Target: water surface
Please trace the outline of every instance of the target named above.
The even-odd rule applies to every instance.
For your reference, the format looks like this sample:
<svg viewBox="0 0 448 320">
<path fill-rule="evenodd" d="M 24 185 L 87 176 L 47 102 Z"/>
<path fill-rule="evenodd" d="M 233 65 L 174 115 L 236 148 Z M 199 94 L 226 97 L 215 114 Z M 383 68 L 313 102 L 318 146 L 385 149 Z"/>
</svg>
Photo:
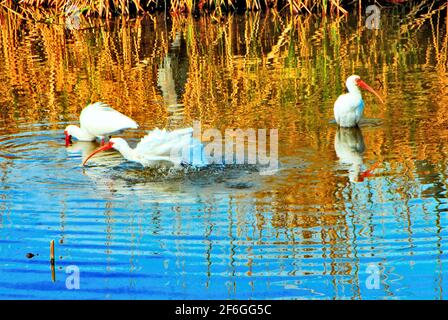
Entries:
<svg viewBox="0 0 448 320">
<path fill-rule="evenodd" d="M 0 299 L 331 299 L 446 299 L 447 285 L 447 177 L 448 99 L 447 42 L 443 14 L 416 28 L 396 15 L 382 15 L 381 30 L 367 30 L 356 16 L 333 18 L 280 17 L 271 15 L 230 16 L 217 23 L 204 16 L 198 19 L 178 18 L 166 22 L 162 17 L 126 20 L 82 20 L 80 30 L 66 30 L 63 20 L 53 24 L 21 20 L 8 14 L 2 14 L 0 42 Z M 133 145 L 153 127 L 180 128 L 199 120 L 204 128 L 279 129 L 279 172 L 264 177 L 253 166 L 217 167 L 202 171 L 168 175 L 124 161 L 118 153 L 110 152 L 95 159 L 89 167 L 81 167 L 82 159 L 99 144 L 80 142 L 65 148 L 63 130 L 67 124 L 76 124 L 81 108 L 94 101 L 103 101 L 135 119 L 142 127 L 122 134 Z M 345 77 L 357 73 L 387 100 L 383 106 L 369 92 L 364 92 L 366 120 L 359 130 L 338 131 L 332 120 L 333 101 L 344 91 Z M 80 290 L 66 289 L 66 266 L 80 267 Z M 49 241 L 56 241 L 56 282 L 51 281 Z M 366 284 L 373 269 L 379 272 L 380 286 L 372 289 Z M 28 260 L 27 253 L 38 254 Z"/>
</svg>

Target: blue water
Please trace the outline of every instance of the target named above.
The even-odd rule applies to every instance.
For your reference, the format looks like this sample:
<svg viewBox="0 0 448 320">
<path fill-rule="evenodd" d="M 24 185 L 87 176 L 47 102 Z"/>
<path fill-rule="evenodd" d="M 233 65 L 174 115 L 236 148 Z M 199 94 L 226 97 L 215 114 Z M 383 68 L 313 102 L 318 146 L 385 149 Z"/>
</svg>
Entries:
<svg viewBox="0 0 448 320">
<path fill-rule="evenodd" d="M 290 54 L 280 56 L 278 62 L 259 65 L 261 75 L 252 69 L 255 59 L 245 61 L 255 75 L 227 101 L 220 100 L 221 88 L 210 88 L 205 73 L 202 93 L 212 106 L 218 104 L 222 109 L 201 113 L 193 101 L 187 112 L 154 116 L 148 111 L 133 111 L 142 128 L 125 132 L 122 136 L 134 145 L 147 129 L 165 125 L 177 129 L 197 118 L 218 128 L 254 125 L 263 128 L 279 127 L 279 171 L 273 175 L 260 175 L 257 166 L 219 166 L 197 171 L 169 172 L 146 169 L 126 161 L 116 152 L 106 152 L 93 158 L 85 168 L 81 165 L 83 158 L 99 145 L 95 142 L 76 142 L 65 148 L 63 130 L 68 123 L 77 123 L 78 112 L 71 111 L 77 97 L 85 93 L 86 88 L 63 89 L 60 94 L 55 117 L 47 103 L 47 92 L 41 98 L 18 92 L 15 100 L 10 98 L 12 78 L 8 64 L 0 74 L 7 86 L 0 87 L 5 112 L 0 119 L 0 298 L 5 299 L 446 299 L 448 286 L 447 269 L 447 133 L 443 127 L 447 92 L 443 84 L 447 77 L 434 57 L 426 61 L 423 54 L 431 45 L 417 37 L 423 50 L 414 52 L 411 46 L 403 49 L 410 64 L 403 64 L 399 78 L 392 64 L 394 45 L 377 65 L 382 79 L 387 79 L 387 105 L 380 106 L 366 93 L 366 122 L 360 130 L 339 132 L 331 121 L 333 101 L 342 90 L 340 78 L 332 68 L 325 79 L 319 76 L 305 89 L 301 81 L 307 59 L 298 57 L 294 67 Z M 210 66 L 206 51 L 197 61 L 184 33 L 168 53 L 173 60 L 174 75 L 193 76 L 178 70 L 199 62 L 204 70 L 216 72 L 222 81 L 231 81 L 226 68 Z M 67 57 L 60 58 L 71 67 L 65 75 L 69 78 L 74 73 L 80 80 L 91 79 L 91 69 L 72 61 L 77 51 L 75 44 L 97 40 L 105 36 L 100 29 L 77 33 L 81 38 L 67 40 Z M 277 79 L 280 85 L 249 110 L 237 111 L 231 106 L 249 92 L 256 98 L 265 76 Z M 159 68 L 165 52 L 152 52 L 152 29 L 142 28 L 148 40 L 141 55 L 148 57 L 147 72 Z M 343 74 L 357 72 L 368 75 L 370 66 L 362 63 L 353 68 L 350 61 L 342 60 L 335 54 L 327 57 L 333 69 L 340 62 Z M 320 31 L 335 28 L 342 39 L 350 39 L 357 25 L 354 21 L 330 23 Z M 281 27 L 254 36 L 266 41 L 261 47 L 272 48 L 281 36 Z M 91 99 L 107 101 L 115 97 L 115 92 L 90 86 L 87 93 Z M 169 99 L 166 87 L 148 82 L 148 92 L 159 92 L 160 106 Z M 79 289 L 70 289 L 72 272 L 66 273 L 69 265 L 79 269 Z M 36 34 L 17 40 L 19 49 L 42 40 Z M 55 281 L 51 280 L 50 240 L 55 240 Z M 35 72 L 53 65 L 52 59 L 42 58 L 32 65 Z M 309 32 L 311 50 L 320 50 L 324 45 L 313 37 L 313 26 Z M 118 42 L 122 35 L 118 28 L 106 33 Z M 382 29 L 383 40 L 393 42 L 394 34 Z M 218 66 L 229 52 L 218 50 L 216 59 Z M 323 72 L 318 59 L 311 62 L 313 72 Z M 245 53 L 244 47 L 235 52 L 235 66 Z M 193 83 L 177 80 L 188 94 Z M 359 175 L 373 166 L 372 175 L 360 180 Z M 126 29 L 133 40 L 140 28 Z M 298 48 L 280 46 L 280 52 L 293 52 Z M 370 48 L 370 40 L 362 39 L 362 49 Z M 126 69 L 118 63 L 117 78 Z M 32 25 L 38 34 L 43 34 L 42 26 Z M 182 92 L 177 88 L 177 100 L 182 100 Z M 98 62 L 98 71 L 109 67 Z M 337 46 L 330 40 L 329 53 Z M 38 78 L 38 82 L 44 87 L 46 78 Z M 366 148 L 362 153 L 356 148 L 362 145 Z M 254 54 L 265 57 L 265 50 Z M 96 76 L 110 78 L 100 72 Z M 121 81 L 115 89 L 123 88 Z"/>
<path fill-rule="evenodd" d="M 275 185 L 286 183 L 282 178 L 292 178 L 280 171 L 277 177 L 261 178 L 256 171 L 236 169 L 208 171 L 205 179 L 201 172 L 182 177 L 161 177 L 153 182 L 142 180 L 141 168 L 121 161 L 117 154 L 107 155 L 108 164 L 81 168 L 82 154 L 67 152 L 60 130 L 46 130 L 42 125 L 38 131 L 10 135 L 2 142 L 1 207 L 0 296 L 4 298 L 101 299 L 257 299 L 445 298 L 443 289 L 448 283 L 442 272 L 447 265 L 445 215 L 448 206 L 445 199 L 422 196 L 430 187 L 421 183 L 405 201 L 395 190 L 400 182 L 391 177 L 376 178 L 363 183 L 337 187 L 344 211 L 338 213 L 317 205 L 302 205 L 278 206 L 276 198 L 282 196 L 268 188 L 278 179 Z M 78 266 L 80 273 L 80 289 L 66 289 L 66 268 L 70 265 Z M 381 281 L 379 289 L 367 289 L 369 263 L 378 267 Z M 49 260 L 49 240 L 56 240 L 56 281 L 52 283 Z M 32 148 L 21 149 L 20 140 L 35 136 Z M 246 183 L 247 189 L 232 188 L 235 182 Z M 7 152 L 20 154 L 20 158 L 5 159 Z M 39 255 L 29 259 L 24 256 L 29 252 Z M 8 141 L 15 141 L 14 151 L 8 146 Z"/>
</svg>

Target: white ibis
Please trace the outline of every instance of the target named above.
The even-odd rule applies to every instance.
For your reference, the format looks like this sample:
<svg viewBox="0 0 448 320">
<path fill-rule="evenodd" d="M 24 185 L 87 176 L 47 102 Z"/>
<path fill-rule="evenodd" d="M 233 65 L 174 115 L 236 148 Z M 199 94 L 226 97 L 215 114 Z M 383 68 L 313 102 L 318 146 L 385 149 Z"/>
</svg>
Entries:
<svg viewBox="0 0 448 320">
<path fill-rule="evenodd" d="M 150 132 L 144 137 L 141 140 L 134 149 L 130 148 L 127 142 L 121 138 L 111 138 L 108 143 L 94 151 L 84 160 L 83 165 L 92 157 L 99 152 L 113 148 L 121 153 L 123 157 L 130 161 L 137 162 L 144 166 L 151 166 L 163 162 L 168 162 L 177 166 L 187 164 L 197 167 L 201 167 L 207 165 L 203 150 L 203 146 L 199 140 L 193 138 L 193 127 L 171 131 L 156 129 Z"/>
<path fill-rule="evenodd" d="M 383 99 L 379 95 L 379 94 L 356 75 L 352 75 L 347 78 L 346 83 L 348 93 L 340 95 L 335 102 L 334 107 L 334 113 L 335 119 L 337 123 L 340 127 L 356 127 L 360 121 L 363 115 L 364 106 L 364 102 L 361 93 L 360 88 L 366 89 L 376 95 L 381 102 L 384 103 Z"/>
<path fill-rule="evenodd" d="M 97 137 L 101 139 L 102 143 L 104 143 L 104 138 L 122 131 L 123 130 L 131 128 L 138 128 L 138 124 L 130 118 L 115 110 L 106 104 L 101 102 L 96 102 L 85 107 L 80 114 L 80 128 L 74 125 L 70 125 L 65 128 L 64 135 L 65 133 L 66 146 L 68 146 L 72 136 L 81 141 L 94 141 Z"/>
</svg>

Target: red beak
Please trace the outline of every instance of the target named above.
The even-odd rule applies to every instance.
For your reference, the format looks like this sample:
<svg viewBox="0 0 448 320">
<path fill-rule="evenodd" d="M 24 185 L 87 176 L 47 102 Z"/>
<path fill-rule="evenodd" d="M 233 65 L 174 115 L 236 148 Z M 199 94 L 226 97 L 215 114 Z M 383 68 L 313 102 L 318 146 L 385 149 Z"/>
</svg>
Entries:
<svg viewBox="0 0 448 320">
<path fill-rule="evenodd" d="M 68 134 L 67 131 L 64 131 L 65 137 L 65 146 L 68 147 L 70 145 L 71 141 L 71 135 Z"/>
<path fill-rule="evenodd" d="M 363 182 L 365 178 L 372 177 L 376 176 L 371 172 L 376 169 L 380 164 L 381 163 L 377 162 L 372 167 L 365 171 L 359 174 L 358 181 L 359 182 Z"/>
<path fill-rule="evenodd" d="M 102 146 L 94 151 L 83 161 L 82 165 L 84 166 L 87 161 L 96 154 L 102 151 L 104 151 L 112 148 L 114 143 L 109 141 L 108 143 Z"/>
<path fill-rule="evenodd" d="M 359 79 L 356 81 L 358 86 L 369 91 L 375 95 L 376 95 L 379 100 L 384 104 L 384 101 L 377 92 L 363 81 L 364 80 Z"/>
</svg>

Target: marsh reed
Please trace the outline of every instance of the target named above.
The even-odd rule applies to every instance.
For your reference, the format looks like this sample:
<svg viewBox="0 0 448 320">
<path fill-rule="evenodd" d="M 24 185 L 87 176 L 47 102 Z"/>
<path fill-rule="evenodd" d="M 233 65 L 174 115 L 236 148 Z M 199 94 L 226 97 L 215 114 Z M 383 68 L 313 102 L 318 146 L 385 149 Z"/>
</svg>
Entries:
<svg viewBox="0 0 448 320">
<path fill-rule="evenodd" d="M 17 2 L 10 0 L 1 0 L 0 5 L 10 11 L 15 12 L 19 15 L 23 13 L 31 13 L 35 10 L 42 9 L 54 9 L 57 15 L 67 15 L 70 8 L 75 8 L 88 16 L 92 15 L 109 18 L 113 16 L 153 13 L 157 11 L 168 11 L 173 14 L 196 14 L 209 13 L 213 16 L 218 16 L 235 11 L 264 11 L 272 9 L 279 12 L 288 12 L 293 15 L 302 13 L 313 14 L 317 13 L 323 15 L 346 14 L 352 9 L 360 11 L 362 7 L 372 4 L 372 1 L 364 0 L 353 1 L 349 0 L 246 0 L 242 1 L 230 0 L 172 0 L 168 1 L 150 0 L 35 0 L 21 0 Z M 444 5 L 444 0 L 425 0 L 421 1 L 411 0 L 405 0 L 394 4 L 402 7 L 406 7 L 409 12 L 424 12 L 428 13 Z M 391 0 L 375 2 L 376 4 L 389 6 L 395 3 Z"/>
<path fill-rule="evenodd" d="M 162 64 L 170 53 L 170 48 L 176 37 L 185 40 L 187 65 L 183 92 L 178 94 L 179 103 L 183 104 L 184 121 L 187 125 L 194 119 L 203 120 L 205 126 L 224 127 L 284 127 L 293 132 L 309 132 L 308 142 L 312 148 L 323 148 L 319 131 L 327 126 L 334 98 L 344 90 L 343 81 L 351 73 L 362 73 L 376 87 L 382 86 L 381 91 L 387 98 L 391 85 L 401 81 L 418 89 L 430 86 L 434 91 L 428 91 L 428 100 L 433 98 L 437 105 L 430 128 L 426 118 L 414 125 L 413 134 L 417 132 L 423 136 L 434 130 L 434 137 L 447 133 L 447 37 L 444 27 L 444 13 L 441 9 L 424 25 L 430 35 L 430 45 L 421 47 L 418 28 L 411 24 L 397 28 L 384 23 L 384 27 L 376 31 L 367 30 L 362 23 L 349 32 L 342 27 L 347 17 L 317 20 L 311 16 L 280 16 L 276 14 L 251 13 L 247 18 L 231 14 L 217 24 L 210 16 L 202 16 L 198 19 L 188 16 L 175 16 L 168 25 L 162 16 L 141 17 L 131 20 L 117 18 L 107 21 L 82 16 L 80 29 L 66 32 L 63 17 L 59 17 L 51 24 L 23 20 L 13 14 L 5 14 L 0 22 L 1 67 L 0 98 L 3 116 L 11 121 L 18 117 L 34 122 L 44 119 L 56 123 L 63 117 L 74 120 L 82 107 L 91 101 L 102 100 L 134 117 L 141 123 L 149 127 L 167 125 L 169 113 L 158 83 Z M 416 110 L 389 108 L 375 104 L 365 112 L 367 117 L 379 117 L 395 122 Z M 425 79 L 410 70 L 418 66 L 436 65 L 437 78 Z M 400 102 L 395 84 L 391 104 Z M 402 95 L 412 95 L 412 88 L 404 86 Z M 394 136 L 382 137 L 382 141 L 393 141 Z M 45 13 L 40 13 L 39 20 L 45 18 Z M 382 154 L 379 141 L 377 153 Z M 292 117 L 301 121 L 286 121 Z M 427 157 L 439 157 L 440 152 Z M 300 139 L 293 134 L 290 139 Z"/>
</svg>

